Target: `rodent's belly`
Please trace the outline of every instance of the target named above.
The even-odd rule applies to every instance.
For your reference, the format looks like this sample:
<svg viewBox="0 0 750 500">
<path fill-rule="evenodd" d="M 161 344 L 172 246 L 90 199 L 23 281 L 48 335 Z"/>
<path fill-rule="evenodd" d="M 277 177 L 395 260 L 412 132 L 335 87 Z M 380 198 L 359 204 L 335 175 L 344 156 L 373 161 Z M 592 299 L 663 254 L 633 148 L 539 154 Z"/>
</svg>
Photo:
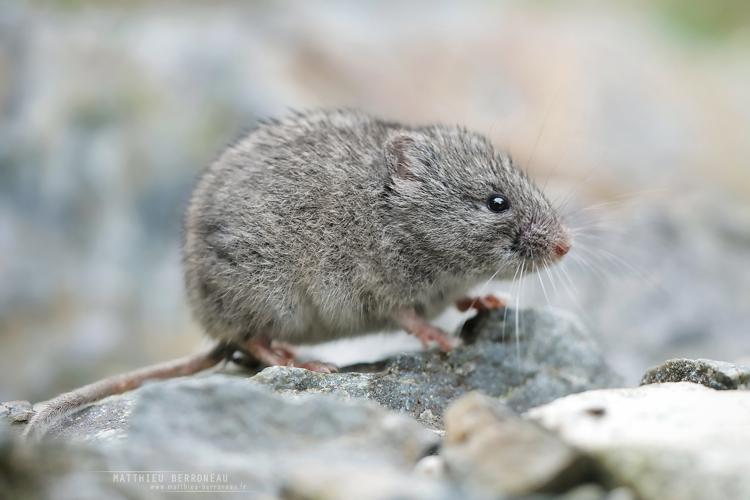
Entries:
<svg viewBox="0 0 750 500">
<path fill-rule="evenodd" d="M 345 300 L 332 307 L 321 309 L 308 302 L 299 305 L 294 323 L 297 328 L 274 332 L 272 338 L 298 344 L 313 344 L 361 336 L 380 332 L 401 330 L 397 318 L 399 310 L 405 310 L 415 306 L 413 301 L 401 304 L 397 301 L 389 301 L 388 305 L 382 309 L 367 313 L 357 304 Z M 419 314 L 427 320 L 431 320 L 443 312 L 454 303 L 456 299 L 465 295 L 466 291 L 461 287 L 452 289 L 448 291 L 432 290 L 425 294 L 416 304 Z"/>
<path fill-rule="evenodd" d="M 329 310 L 325 311 L 305 306 L 299 311 L 297 325 L 305 325 L 300 328 L 286 329 L 276 332 L 271 336 L 277 339 L 299 344 L 313 344 L 361 336 L 382 331 L 399 329 L 394 317 L 384 316 L 377 317 L 354 314 L 354 310 L 344 307 L 340 309 L 337 314 Z"/>
<path fill-rule="evenodd" d="M 396 325 L 388 321 L 368 324 L 368 328 L 348 329 L 340 328 L 339 325 L 323 324 L 310 324 L 309 328 L 301 338 L 284 339 L 293 342 L 301 344 L 315 344 L 355 337 L 363 336 L 368 334 L 397 329 Z"/>
</svg>

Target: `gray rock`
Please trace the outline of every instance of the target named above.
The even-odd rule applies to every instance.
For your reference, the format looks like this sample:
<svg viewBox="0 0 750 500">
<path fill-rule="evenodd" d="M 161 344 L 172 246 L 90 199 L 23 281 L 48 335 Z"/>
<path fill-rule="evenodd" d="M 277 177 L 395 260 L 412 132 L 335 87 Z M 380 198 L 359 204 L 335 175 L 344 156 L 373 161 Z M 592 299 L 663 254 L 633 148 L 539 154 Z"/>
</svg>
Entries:
<svg viewBox="0 0 750 500">
<path fill-rule="evenodd" d="M 0 422 L 0 498 L 17 499 L 67 499 L 126 498 L 116 485 L 112 484 L 103 474 L 90 472 L 101 470 L 103 462 L 98 451 L 60 442 L 44 442 L 32 446 L 22 440 L 7 424 Z"/>
<path fill-rule="evenodd" d="M 750 391 L 717 391 L 693 383 L 679 382 L 667 384 L 653 384 L 630 389 L 599 390 L 568 396 L 529 411 L 526 415 L 557 434 L 566 442 L 590 455 L 611 484 L 625 486 L 631 489 L 637 498 L 667 500 L 699 500 L 719 498 L 750 498 L 750 455 L 747 451 L 750 447 Z"/>
<path fill-rule="evenodd" d="M 563 495 L 559 497 L 559 500 L 637 500 L 631 491 L 626 488 L 618 488 L 608 491 L 598 485 L 592 484 L 587 484 L 575 488 Z"/>
<path fill-rule="evenodd" d="M 133 407 L 139 396 L 137 392 L 107 398 L 99 402 L 68 414 L 58 421 L 51 424 L 48 433 L 53 438 L 78 442 L 88 441 L 117 440 L 122 440 L 126 438 Z"/>
<path fill-rule="evenodd" d="M 0 425 L 6 432 L 11 433 L 20 434 L 25 426 L 34 414 L 34 410 L 32 404 L 27 401 L 10 401 L 0 403 Z"/>
<path fill-rule="evenodd" d="M 658 366 L 648 370 L 642 378 L 641 385 L 669 382 L 691 382 L 715 389 L 722 390 L 742 389 L 746 390 L 750 389 L 750 367 L 719 361 L 704 359 L 686 359 L 681 358 L 669 360 Z"/>
<path fill-rule="evenodd" d="M 475 491 L 457 484 L 427 479 L 417 474 L 399 474 L 377 465 L 367 468 L 352 466 L 348 468 L 342 464 L 332 467 L 317 461 L 297 470 L 282 491 L 282 498 L 292 500 L 387 500 L 463 500 L 497 500 L 480 492 Z"/>
<path fill-rule="evenodd" d="M 536 424 L 523 419 L 495 399 L 473 392 L 462 397 L 447 409 L 445 417 L 446 432 L 444 446 L 441 452 L 445 459 L 450 474 L 459 480 L 468 480 L 495 495 L 526 495 L 539 492 L 562 492 L 580 483 L 588 472 L 587 460 L 576 450 Z"/>
<path fill-rule="evenodd" d="M 442 428 L 442 413 L 450 402 L 468 392 L 475 390 L 501 399 L 516 411 L 523 411 L 561 396 L 594 388 L 614 386 L 619 379 L 606 365 L 597 346 L 576 318 L 564 312 L 549 310 L 522 310 L 516 323 L 515 310 L 506 310 L 480 314 L 466 322 L 460 334 L 466 343 L 447 354 L 431 351 L 404 354 L 377 364 L 356 366 L 335 374 L 321 374 L 288 367 L 270 367 L 261 372 L 252 379 L 278 392 L 298 394 L 312 392 L 341 394 L 351 397 L 371 399 L 386 407 L 408 413 L 430 427 Z"/>
<path fill-rule="evenodd" d="M 34 413 L 34 410 L 31 403 L 27 401 L 9 401 L 0 403 L 0 421 L 4 421 L 10 424 L 22 424 L 28 422 Z"/>
<path fill-rule="evenodd" d="M 207 377 L 181 379 L 148 386 L 139 392 L 130 418 L 127 438 L 130 443 L 177 449 L 184 443 L 195 452 L 200 446 L 248 455 L 257 453 L 264 456 L 273 451 L 298 450 L 302 453 L 323 453 L 327 450 L 345 450 L 351 459 L 375 453 L 389 458 L 390 462 L 410 467 L 438 443 L 438 438 L 408 417 L 389 412 L 369 402 L 342 399 L 326 395 L 282 396 L 271 393 L 268 389 L 244 379 L 222 374 L 215 374 Z M 195 463 L 195 458 L 190 456 L 190 463 Z"/>
<path fill-rule="evenodd" d="M 567 299 L 561 295 L 553 299 L 557 305 L 568 308 L 579 306 L 585 311 L 586 320 L 601 333 L 601 343 L 606 346 L 609 363 L 627 378 L 628 385 L 636 385 L 647 368 L 673 357 L 732 359 L 739 353 L 750 353 L 750 338 L 747 334 L 747 326 L 750 321 L 750 274 L 746 270 L 750 255 L 750 204 L 700 188 L 692 190 L 691 196 L 681 196 L 684 192 L 678 181 L 662 184 L 673 186 L 656 197 L 634 197 L 617 211 L 601 217 L 591 230 L 591 239 L 580 238 L 579 246 L 588 248 L 574 257 L 597 270 L 575 270 L 579 263 L 563 260 L 578 291 Z M 651 179 L 648 189 L 660 184 Z"/>
<path fill-rule="evenodd" d="M 67 417 L 65 431 L 53 430 L 52 436 L 64 439 L 70 462 L 75 465 L 80 459 L 78 449 L 94 455 L 94 464 L 86 470 L 110 471 L 96 474 L 75 468 L 64 474 L 52 475 L 44 484 L 46 490 L 59 489 L 64 482 L 93 497 L 102 493 L 137 498 L 169 496 L 174 491 L 234 491 L 255 497 L 316 498 L 357 498 L 378 499 L 401 498 L 482 498 L 467 489 L 443 479 L 427 477 L 414 472 L 414 465 L 438 446 L 439 438 L 409 417 L 386 410 L 374 403 L 319 394 L 279 395 L 248 379 L 221 373 L 215 373 L 151 384 L 125 395 L 109 398 Z M 144 475 L 131 471 L 155 471 Z"/>
</svg>

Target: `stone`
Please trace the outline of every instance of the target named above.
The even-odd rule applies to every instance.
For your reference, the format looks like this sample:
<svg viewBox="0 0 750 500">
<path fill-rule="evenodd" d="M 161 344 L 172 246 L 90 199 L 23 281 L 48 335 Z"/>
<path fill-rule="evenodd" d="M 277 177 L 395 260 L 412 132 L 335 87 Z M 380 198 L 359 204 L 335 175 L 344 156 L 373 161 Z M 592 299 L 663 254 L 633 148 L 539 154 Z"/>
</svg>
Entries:
<svg viewBox="0 0 750 500">
<path fill-rule="evenodd" d="M 408 417 L 387 411 L 370 402 L 339 398 L 332 396 L 316 394 L 293 397 L 274 394 L 264 387 L 245 379 L 223 374 L 215 374 L 204 377 L 188 378 L 149 385 L 139 392 L 129 422 L 127 437 L 130 444 L 141 443 L 173 450 L 184 443 L 195 453 L 202 446 L 227 452 L 240 452 L 245 455 L 259 454 L 264 456 L 273 451 L 295 450 L 299 453 L 321 454 L 328 450 L 345 450 L 350 459 L 365 454 L 376 453 L 389 458 L 390 462 L 410 467 L 439 443 L 439 438 Z M 196 463 L 192 456 L 189 463 Z"/>
<path fill-rule="evenodd" d="M 5 419 L 9 424 L 24 423 L 28 422 L 34 413 L 33 407 L 31 403 L 27 401 L 9 401 L 7 402 L 0 403 L 0 419 Z"/>
<path fill-rule="evenodd" d="M 449 407 L 445 414 L 446 434 L 441 454 L 445 459 L 449 473 L 457 480 L 467 480 L 495 495 L 525 495 L 541 492 L 563 492 L 581 482 L 588 470 L 587 461 L 579 452 L 533 422 L 526 421 L 495 399 L 473 392 L 460 398 Z"/>
<path fill-rule="evenodd" d="M 679 358 L 669 360 L 658 366 L 650 369 L 646 372 L 641 381 L 641 385 L 668 382 L 691 382 L 715 389 L 722 390 L 750 389 L 750 366 L 744 366 L 726 362 L 706 359 L 692 359 Z"/>
<path fill-rule="evenodd" d="M 694 383 L 680 382 L 647 385 L 636 388 L 596 390 L 568 396 L 529 411 L 526 416 L 559 435 L 565 442 L 587 453 L 611 484 L 628 487 L 639 499 L 696 500 L 719 498 L 750 498 L 750 406 L 750 391 L 718 391 Z"/>
<path fill-rule="evenodd" d="M 561 396 L 594 388 L 610 387 L 618 383 L 620 378 L 608 368 L 598 347 L 580 322 L 572 315 L 556 310 L 521 310 L 516 320 L 516 310 L 482 312 L 467 321 L 460 334 L 465 343 L 447 354 L 432 350 L 403 354 L 378 363 L 353 366 L 333 374 L 322 374 L 289 367 L 269 367 L 253 377 L 254 381 L 282 393 L 335 393 L 349 397 L 371 399 L 388 408 L 407 413 L 431 428 L 442 429 L 442 414 L 449 403 L 464 394 L 475 390 L 501 399 L 516 411 L 523 411 Z"/>
<path fill-rule="evenodd" d="M 436 478 L 445 478 L 447 473 L 446 467 L 447 468 L 444 458 L 436 455 L 430 455 L 421 459 L 415 466 L 415 472 L 419 475 Z"/>
<path fill-rule="evenodd" d="M 608 491 L 601 486 L 596 484 L 585 484 L 572 489 L 564 494 L 554 498 L 561 500 L 637 500 L 631 491 L 626 488 L 618 488 Z"/>
<path fill-rule="evenodd" d="M 73 413 L 63 423 L 64 430 L 52 429 L 47 440 L 38 445 L 33 456 L 64 456 L 71 470 L 50 469 L 42 459 L 33 469 L 33 484 L 40 483 L 46 492 L 68 490 L 74 485 L 80 496 L 146 498 L 154 485 L 186 492 L 190 489 L 209 492 L 228 491 L 263 497 L 308 498 L 311 491 L 323 498 L 363 498 L 368 499 L 405 498 L 480 498 L 458 484 L 414 472 L 416 463 L 439 447 L 439 437 L 406 415 L 391 412 L 370 401 L 347 399 L 325 394 L 274 394 L 266 387 L 245 378 L 219 373 L 208 374 L 153 383 L 123 395 L 109 398 Z M 64 446 L 64 453 L 50 453 L 50 446 Z M 155 471 L 145 479 L 132 471 Z"/>
<path fill-rule="evenodd" d="M 430 478 L 417 474 L 396 473 L 392 470 L 377 466 L 367 468 L 339 465 L 333 468 L 321 462 L 311 463 L 305 467 L 297 469 L 281 492 L 281 498 L 291 500 L 426 500 L 493 500 L 491 497 L 464 487 L 459 484 Z"/>
</svg>

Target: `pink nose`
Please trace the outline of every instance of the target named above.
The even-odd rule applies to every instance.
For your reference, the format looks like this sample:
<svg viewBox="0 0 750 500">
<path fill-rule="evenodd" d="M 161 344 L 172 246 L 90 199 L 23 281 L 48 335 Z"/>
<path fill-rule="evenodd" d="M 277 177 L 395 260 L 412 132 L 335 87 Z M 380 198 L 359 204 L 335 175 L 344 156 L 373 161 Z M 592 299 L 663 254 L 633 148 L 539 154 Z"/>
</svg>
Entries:
<svg viewBox="0 0 750 500">
<path fill-rule="evenodd" d="M 560 242 L 562 243 L 557 243 L 554 248 L 554 252 L 557 257 L 561 258 L 566 255 L 569 251 L 572 245 L 568 242 Z"/>
</svg>

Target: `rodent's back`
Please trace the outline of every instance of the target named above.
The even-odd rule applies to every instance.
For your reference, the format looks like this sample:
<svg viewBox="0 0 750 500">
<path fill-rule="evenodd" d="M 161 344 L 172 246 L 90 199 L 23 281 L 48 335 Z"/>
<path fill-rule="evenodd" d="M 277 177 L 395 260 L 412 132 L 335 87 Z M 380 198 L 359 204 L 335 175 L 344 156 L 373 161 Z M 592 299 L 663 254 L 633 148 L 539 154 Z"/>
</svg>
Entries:
<svg viewBox="0 0 750 500">
<path fill-rule="evenodd" d="M 184 255 L 187 290 L 194 313 L 210 335 L 217 338 L 236 340 L 259 333 L 288 340 L 315 341 L 359 332 L 367 319 L 358 291 L 369 287 L 360 281 L 370 273 L 361 267 L 379 266 L 373 244 L 374 220 L 371 215 L 372 204 L 386 176 L 381 151 L 389 126 L 357 112 L 337 111 L 296 114 L 283 120 L 263 124 L 224 153 L 204 174 L 194 192 L 187 215 Z"/>
</svg>

